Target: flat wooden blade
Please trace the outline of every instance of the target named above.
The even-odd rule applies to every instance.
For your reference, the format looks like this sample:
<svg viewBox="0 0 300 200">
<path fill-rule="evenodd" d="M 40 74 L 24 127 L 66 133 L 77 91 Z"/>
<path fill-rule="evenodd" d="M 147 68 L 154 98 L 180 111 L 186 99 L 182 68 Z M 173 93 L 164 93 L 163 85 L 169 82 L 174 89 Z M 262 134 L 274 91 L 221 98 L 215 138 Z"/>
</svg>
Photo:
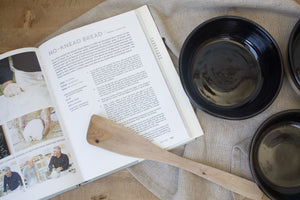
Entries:
<svg viewBox="0 0 300 200">
<path fill-rule="evenodd" d="M 125 127 L 105 118 L 101 117 L 97 115 L 93 115 L 91 118 L 87 134 L 87 141 L 91 144 L 108 150 L 117 153 L 128 156 L 153 160 L 157 160 L 156 154 L 162 155 L 161 154 L 166 151 L 155 145 L 146 139 L 138 135 L 134 132 Z"/>
</svg>

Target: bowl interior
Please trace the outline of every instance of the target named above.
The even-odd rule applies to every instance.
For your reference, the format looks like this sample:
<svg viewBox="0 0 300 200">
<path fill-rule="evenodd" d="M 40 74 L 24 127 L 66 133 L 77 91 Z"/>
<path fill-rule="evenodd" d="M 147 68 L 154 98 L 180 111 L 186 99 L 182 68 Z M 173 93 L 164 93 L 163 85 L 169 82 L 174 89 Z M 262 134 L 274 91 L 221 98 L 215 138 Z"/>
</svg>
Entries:
<svg viewBox="0 0 300 200">
<path fill-rule="evenodd" d="M 277 114 L 266 120 L 256 132 L 252 140 L 250 151 L 250 165 L 252 174 L 257 184 L 267 195 L 273 199 L 300 199 L 300 110 L 289 110 Z"/>
<path fill-rule="evenodd" d="M 293 82 L 292 84 L 296 87 L 296 91 L 297 89 L 299 93 L 300 91 L 300 20 L 299 20 L 294 27 L 291 33 L 288 45 L 288 55 L 289 67 L 289 71 L 291 75 L 290 79 L 291 78 Z"/>
<path fill-rule="evenodd" d="M 181 50 L 179 65 L 180 77 L 186 92 L 194 105 L 203 110 L 209 113 L 219 117 L 231 119 L 242 119 L 250 117 L 260 112 L 268 106 L 274 99 L 278 93 L 281 85 L 283 71 L 282 66 L 281 56 L 276 43 L 268 33 L 255 23 L 243 18 L 230 16 L 214 18 L 200 25 L 192 31 L 185 41 Z"/>
</svg>

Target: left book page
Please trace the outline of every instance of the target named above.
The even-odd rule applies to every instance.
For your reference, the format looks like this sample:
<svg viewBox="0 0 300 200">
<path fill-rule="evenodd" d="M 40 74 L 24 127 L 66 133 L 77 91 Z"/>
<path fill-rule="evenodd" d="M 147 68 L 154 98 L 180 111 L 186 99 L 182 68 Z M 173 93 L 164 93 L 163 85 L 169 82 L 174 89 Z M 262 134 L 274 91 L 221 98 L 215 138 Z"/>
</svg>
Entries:
<svg viewBox="0 0 300 200">
<path fill-rule="evenodd" d="M 50 97 L 37 54 L 36 48 L 23 48 L 0 55 L 0 126 L 0 199 L 39 199 L 49 196 L 78 184 L 82 181 L 81 175 L 73 152 L 67 136 L 63 132 L 56 111 Z M 63 159 L 62 164 L 58 166 L 57 161 Z"/>
</svg>

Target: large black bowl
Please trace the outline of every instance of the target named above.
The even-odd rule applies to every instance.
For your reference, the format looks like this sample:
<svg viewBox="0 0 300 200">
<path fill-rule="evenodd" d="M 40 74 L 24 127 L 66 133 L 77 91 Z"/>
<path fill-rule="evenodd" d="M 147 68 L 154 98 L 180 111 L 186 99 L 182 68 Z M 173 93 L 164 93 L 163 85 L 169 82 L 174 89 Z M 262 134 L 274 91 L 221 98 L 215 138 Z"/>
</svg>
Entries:
<svg viewBox="0 0 300 200">
<path fill-rule="evenodd" d="M 288 59 L 289 63 L 288 70 L 289 74 L 288 78 L 291 84 L 297 93 L 300 94 L 300 20 L 299 20 L 294 27 L 290 35 L 290 36 L 288 44 Z"/>
<path fill-rule="evenodd" d="M 192 31 L 186 39 L 180 52 L 179 65 L 179 72 L 181 81 L 188 96 L 193 104 L 199 108 L 215 116 L 228 119 L 243 119 L 251 117 L 261 112 L 271 104 L 277 95 L 281 87 L 283 76 L 283 69 L 281 55 L 280 51 L 274 39 L 261 27 L 257 24 L 249 20 L 240 17 L 230 16 L 223 16 L 211 19 L 201 24 Z"/>
<path fill-rule="evenodd" d="M 266 195 L 272 199 L 281 200 L 300 200 L 300 110 L 287 110 L 274 115 L 265 121 L 258 129 L 252 139 L 249 156 L 250 160 L 250 166 L 253 178 L 257 184 Z"/>
</svg>

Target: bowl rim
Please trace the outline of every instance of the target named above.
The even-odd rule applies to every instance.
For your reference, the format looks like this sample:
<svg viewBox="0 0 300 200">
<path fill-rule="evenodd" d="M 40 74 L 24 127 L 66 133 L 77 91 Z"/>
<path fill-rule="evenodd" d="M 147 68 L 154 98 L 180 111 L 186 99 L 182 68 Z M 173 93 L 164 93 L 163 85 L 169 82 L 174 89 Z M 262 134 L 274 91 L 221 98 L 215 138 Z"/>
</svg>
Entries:
<svg viewBox="0 0 300 200">
<path fill-rule="evenodd" d="M 249 151 L 248 156 L 249 154 L 248 162 L 249 160 L 249 165 L 252 177 L 254 180 L 256 184 L 263 192 L 267 196 L 272 199 L 278 199 L 275 197 L 267 191 L 266 187 L 263 185 L 267 185 L 269 184 L 282 190 L 288 191 L 288 187 L 276 186 L 278 185 L 273 184 L 268 181 L 266 181 L 270 183 L 266 183 L 258 178 L 258 175 L 254 167 L 253 161 L 255 160 L 254 157 L 254 147 L 257 146 L 257 141 L 259 142 L 260 137 L 261 137 L 264 132 L 263 130 L 270 128 L 277 124 L 288 122 L 288 120 L 284 121 L 276 122 L 273 121 L 281 117 L 287 117 L 287 115 L 293 115 L 298 114 L 300 117 L 300 109 L 287 109 L 289 110 L 284 110 L 274 114 L 265 119 L 256 130 L 254 134 L 251 139 L 251 141 L 249 147 Z M 299 191 L 299 193 L 292 195 L 300 195 L 300 189 L 300 185 L 295 187 L 291 187 L 289 188 L 296 189 Z M 281 195 L 289 195 L 287 194 L 283 194 L 277 191 L 273 190 L 271 190 Z"/>
<path fill-rule="evenodd" d="M 289 37 L 287 50 L 288 64 L 287 68 L 288 74 L 288 79 L 294 90 L 300 95 L 300 86 L 295 77 L 297 77 L 296 76 L 293 69 L 294 69 L 294 64 L 292 60 L 293 56 L 293 50 L 292 52 L 293 42 L 295 40 L 293 40 L 296 35 L 296 31 L 299 31 L 298 35 L 299 34 L 300 35 L 300 18 L 294 25 Z M 299 76 L 299 80 L 300 82 L 300 78 Z"/>
<path fill-rule="evenodd" d="M 274 102 L 278 95 L 282 87 L 284 74 L 282 53 L 277 42 L 267 30 L 257 23 L 247 18 L 242 17 L 233 15 L 221 15 L 223 16 L 219 16 L 211 18 L 201 23 L 197 26 L 189 33 L 184 42 L 181 48 L 179 58 L 179 74 L 181 81 L 181 82 L 186 93 L 193 105 L 194 105 L 201 110 L 216 117 L 229 120 L 244 120 L 255 116 L 263 112 L 264 111 Z M 208 24 L 219 20 L 237 20 L 245 22 L 251 24 L 259 29 L 264 35 L 268 37 L 274 46 L 278 54 L 278 58 L 280 62 L 279 64 L 280 66 L 280 73 L 281 73 L 279 82 L 278 87 L 272 98 L 270 100 L 264 107 L 257 111 L 251 114 L 235 117 L 228 116 L 210 111 L 209 109 L 205 108 L 197 103 L 192 97 L 189 90 L 191 90 L 187 85 L 182 74 L 182 67 L 183 53 L 187 47 L 189 41 L 194 35 L 200 29 Z M 214 106 L 217 107 L 221 107 L 223 106 Z M 227 111 L 230 112 L 230 110 Z"/>
</svg>

